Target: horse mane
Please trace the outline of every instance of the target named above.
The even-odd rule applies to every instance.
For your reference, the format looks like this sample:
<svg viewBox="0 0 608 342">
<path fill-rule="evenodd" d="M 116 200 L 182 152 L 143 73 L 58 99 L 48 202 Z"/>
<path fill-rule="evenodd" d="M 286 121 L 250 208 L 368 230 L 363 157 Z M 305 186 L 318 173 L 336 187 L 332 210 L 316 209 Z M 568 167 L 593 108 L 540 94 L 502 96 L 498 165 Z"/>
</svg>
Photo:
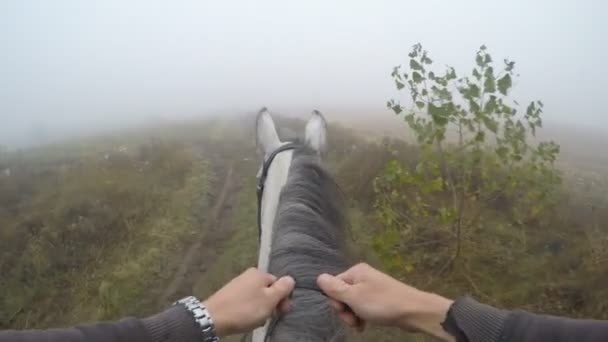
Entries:
<svg viewBox="0 0 608 342">
<path fill-rule="evenodd" d="M 347 260 L 344 246 L 346 221 L 344 214 L 344 198 L 338 186 L 326 170 L 320 165 L 318 155 L 305 145 L 294 150 L 287 181 L 281 192 L 279 204 L 273 228 L 273 237 L 269 265 L 269 272 L 277 276 L 290 275 L 296 280 L 296 287 L 291 295 L 292 304 L 287 314 L 272 321 L 268 333 L 268 341 L 340 341 L 344 339 L 345 330 L 342 323 L 329 306 L 325 297 L 316 284 L 316 279 L 320 273 L 338 274 L 346 270 L 352 264 Z"/>
</svg>

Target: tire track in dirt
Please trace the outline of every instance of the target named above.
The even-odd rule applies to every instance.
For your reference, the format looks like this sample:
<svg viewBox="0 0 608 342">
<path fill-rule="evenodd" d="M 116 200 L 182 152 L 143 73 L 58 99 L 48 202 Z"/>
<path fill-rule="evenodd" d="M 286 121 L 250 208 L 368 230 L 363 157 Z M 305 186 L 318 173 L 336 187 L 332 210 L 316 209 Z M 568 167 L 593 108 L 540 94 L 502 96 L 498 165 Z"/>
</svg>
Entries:
<svg viewBox="0 0 608 342">
<path fill-rule="evenodd" d="M 163 293 L 158 303 L 160 308 L 175 300 L 192 294 L 194 286 L 202 274 L 206 271 L 207 265 L 213 264 L 218 255 L 218 250 L 229 240 L 233 233 L 233 229 L 228 226 L 224 227 L 222 223 L 230 213 L 239 187 L 238 180 L 234 180 L 234 165 L 230 164 L 221 191 L 213 208 L 210 212 L 210 218 L 206 224 L 207 228 L 203 231 L 192 245 L 188 249 L 184 255 L 183 260 L 165 291 Z"/>
</svg>

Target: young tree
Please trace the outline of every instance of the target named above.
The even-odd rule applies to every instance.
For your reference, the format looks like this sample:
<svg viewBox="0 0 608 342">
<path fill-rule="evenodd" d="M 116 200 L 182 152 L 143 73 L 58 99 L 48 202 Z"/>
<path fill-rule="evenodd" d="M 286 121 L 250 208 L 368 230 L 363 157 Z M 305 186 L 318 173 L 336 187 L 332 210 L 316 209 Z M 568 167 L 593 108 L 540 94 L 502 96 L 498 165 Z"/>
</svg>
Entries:
<svg viewBox="0 0 608 342">
<path fill-rule="evenodd" d="M 484 215 L 508 212 L 511 220 L 520 225 L 534 220 L 549 203 L 561 179 L 554 166 L 560 147 L 552 142 L 531 143 L 542 123 L 543 103 L 538 101 L 531 102 L 523 113 L 518 112 L 518 103 L 508 97 L 516 75 L 514 71 L 515 62 L 505 59 L 498 68 L 485 46 L 481 46 L 475 57 L 475 64 L 469 76 L 459 76 L 454 68 L 448 67 L 442 72 L 437 72 L 427 52 L 418 44 L 413 47 L 406 67 L 396 66 L 391 73 L 397 89 L 408 92 L 411 105 L 407 108 L 394 98 L 386 104 L 396 114 L 402 116 L 416 138 L 421 152 L 416 166 L 405 165 L 396 160 L 389 162 L 384 173 L 375 180 L 375 191 L 377 195 L 376 208 L 383 230 L 375 239 L 377 249 L 389 266 L 411 269 L 415 266 L 399 257 L 406 248 L 410 253 L 412 246 L 423 246 L 450 251 L 451 257 L 446 261 L 436 260 L 438 254 L 418 256 L 434 264 L 441 263 L 439 273 L 450 267 L 461 254 L 464 242 L 483 226 Z"/>
</svg>

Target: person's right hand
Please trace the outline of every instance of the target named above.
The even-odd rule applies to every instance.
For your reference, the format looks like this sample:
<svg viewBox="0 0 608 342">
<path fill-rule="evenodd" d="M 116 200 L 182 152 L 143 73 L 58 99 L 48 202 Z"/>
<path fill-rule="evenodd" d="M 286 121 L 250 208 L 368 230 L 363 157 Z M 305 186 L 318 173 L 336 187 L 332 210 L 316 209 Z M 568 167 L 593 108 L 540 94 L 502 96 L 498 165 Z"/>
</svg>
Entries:
<svg viewBox="0 0 608 342">
<path fill-rule="evenodd" d="M 440 325 L 444 320 L 452 301 L 434 294 L 421 291 L 398 281 L 366 264 L 359 264 L 336 276 L 323 274 L 318 277 L 317 282 L 322 291 L 329 297 L 330 304 L 336 311 L 339 317 L 350 326 L 361 328 L 361 320 L 377 324 L 395 326 L 414 332 L 425 332 L 438 337 L 446 337 L 444 332 Z"/>
</svg>

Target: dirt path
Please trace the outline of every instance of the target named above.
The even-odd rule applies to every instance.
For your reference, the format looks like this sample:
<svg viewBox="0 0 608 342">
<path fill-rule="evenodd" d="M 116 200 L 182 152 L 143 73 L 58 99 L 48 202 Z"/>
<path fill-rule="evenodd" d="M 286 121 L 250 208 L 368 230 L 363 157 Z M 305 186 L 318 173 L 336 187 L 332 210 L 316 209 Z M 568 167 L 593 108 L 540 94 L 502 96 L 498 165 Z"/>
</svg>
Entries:
<svg viewBox="0 0 608 342">
<path fill-rule="evenodd" d="M 232 206 L 239 188 L 238 181 L 234 179 L 233 165 L 229 166 L 222 188 L 215 204 L 210 213 L 210 219 L 205 223 L 206 228 L 184 254 L 183 261 L 180 265 L 167 288 L 162 295 L 158 303 L 160 307 L 164 306 L 177 299 L 193 294 L 193 287 L 202 274 L 206 271 L 207 265 L 213 264 L 218 254 L 218 250 L 229 240 L 234 230 L 223 223 L 231 213 Z"/>
</svg>

